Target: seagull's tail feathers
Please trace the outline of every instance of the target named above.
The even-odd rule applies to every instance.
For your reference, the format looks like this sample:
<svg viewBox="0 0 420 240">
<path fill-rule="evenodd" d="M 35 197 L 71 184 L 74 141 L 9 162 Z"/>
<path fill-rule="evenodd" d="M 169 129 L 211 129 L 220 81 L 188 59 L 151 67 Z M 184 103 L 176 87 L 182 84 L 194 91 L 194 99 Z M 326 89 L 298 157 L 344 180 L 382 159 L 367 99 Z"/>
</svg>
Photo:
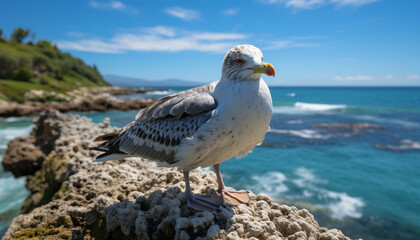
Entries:
<svg viewBox="0 0 420 240">
<path fill-rule="evenodd" d="M 110 133 L 99 136 L 94 139 L 94 141 L 108 141 L 117 136 L 118 136 L 119 132 L 112 132 L 114 133 Z"/>
<path fill-rule="evenodd" d="M 107 161 L 112 160 L 119 160 L 127 157 L 131 157 L 131 155 L 121 151 L 119 148 L 120 136 L 119 138 L 118 133 L 112 133 L 104 135 L 103 135 L 96 138 L 95 141 L 106 141 L 99 145 L 100 146 L 90 148 L 90 150 L 100 151 L 104 153 L 100 154 L 94 161 L 95 162 Z"/>
<path fill-rule="evenodd" d="M 94 161 L 94 162 L 98 162 L 114 160 L 119 160 L 128 157 L 130 157 L 131 156 L 126 154 L 120 153 L 105 152 L 97 157 Z"/>
</svg>

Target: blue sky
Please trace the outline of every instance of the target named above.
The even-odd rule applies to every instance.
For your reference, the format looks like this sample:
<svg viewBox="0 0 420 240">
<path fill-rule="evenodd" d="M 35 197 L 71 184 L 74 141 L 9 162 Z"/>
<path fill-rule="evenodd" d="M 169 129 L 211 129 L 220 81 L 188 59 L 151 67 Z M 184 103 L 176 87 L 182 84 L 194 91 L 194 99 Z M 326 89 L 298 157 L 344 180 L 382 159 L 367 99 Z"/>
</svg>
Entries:
<svg viewBox="0 0 420 240">
<path fill-rule="evenodd" d="M 66 1 L 45 0 L 40 1 L 2 0 L 0 11 L 0 27 L 8 37 L 15 27 L 31 28 L 36 34 L 35 40 L 46 39 L 53 41 L 63 50 L 83 59 L 89 64 L 96 64 L 101 73 L 155 80 L 171 78 L 202 82 L 219 80 L 222 61 L 227 50 L 237 44 L 246 43 L 255 45 L 263 51 L 265 61 L 273 64 L 276 69 L 276 78 L 264 77 L 269 84 L 287 86 L 319 86 L 323 85 L 346 86 L 359 86 L 420 85 L 420 0 L 275 0 L 233 1 Z"/>
</svg>

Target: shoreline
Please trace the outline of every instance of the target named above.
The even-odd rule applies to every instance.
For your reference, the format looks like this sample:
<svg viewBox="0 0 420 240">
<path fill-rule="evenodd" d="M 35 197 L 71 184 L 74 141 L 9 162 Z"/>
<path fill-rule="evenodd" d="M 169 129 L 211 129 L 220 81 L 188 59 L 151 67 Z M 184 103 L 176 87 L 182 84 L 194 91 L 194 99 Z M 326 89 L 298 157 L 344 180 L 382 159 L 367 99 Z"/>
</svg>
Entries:
<svg viewBox="0 0 420 240">
<path fill-rule="evenodd" d="M 115 162 L 101 163 L 92 163 L 95 154 L 87 149 L 93 145 L 92 135 L 114 131 L 107 121 L 95 125 L 88 118 L 77 116 L 71 116 L 54 111 L 48 111 L 41 114 L 27 142 L 44 154 L 40 168 L 27 176 L 27 186 L 32 194 L 26 201 L 23 210 L 26 214 L 20 215 L 14 219 L 3 239 L 12 239 L 38 233 L 50 236 L 58 234 L 74 237 L 101 237 L 158 239 L 162 237 L 178 239 L 182 237 L 220 239 L 250 238 L 265 239 L 287 238 L 292 239 L 301 237 L 319 239 L 348 239 L 340 231 L 321 228 L 308 211 L 274 203 L 265 195 L 252 195 L 250 208 L 244 205 L 224 209 L 220 212 L 199 212 L 188 208 L 184 199 L 182 174 L 172 169 L 158 167 L 137 157 Z M 215 187 L 215 174 L 196 170 L 192 175 L 192 185 L 195 193 L 207 193 Z M 22 148 L 22 144 L 15 144 L 14 148 L 18 151 L 28 151 L 29 147 Z M 14 164 L 21 167 L 19 159 Z"/>
<path fill-rule="evenodd" d="M 117 98 L 117 96 L 138 93 L 146 93 L 152 91 L 157 91 L 154 89 L 146 89 L 115 87 L 95 87 L 93 88 L 82 88 L 68 92 L 65 94 L 50 92 L 45 92 L 41 90 L 32 90 L 26 94 L 28 101 L 22 103 L 0 100 L 0 117 L 11 117 L 34 116 L 48 109 L 54 109 L 63 112 L 86 112 L 93 111 L 97 112 L 138 110 L 142 108 L 146 107 L 156 100 L 150 98 L 144 99 L 139 99 Z"/>
</svg>

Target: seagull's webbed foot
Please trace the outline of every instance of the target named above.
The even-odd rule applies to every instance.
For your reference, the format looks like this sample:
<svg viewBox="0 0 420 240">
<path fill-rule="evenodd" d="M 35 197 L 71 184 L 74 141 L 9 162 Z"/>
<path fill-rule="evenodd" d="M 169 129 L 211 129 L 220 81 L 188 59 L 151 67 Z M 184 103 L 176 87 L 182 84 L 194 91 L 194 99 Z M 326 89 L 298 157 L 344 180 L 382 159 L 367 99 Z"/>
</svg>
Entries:
<svg viewBox="0 0 420 240">
<path fill-rule="evenodd" d="M 248 203 L 249 199 L 249 191 L 238 191 L 232 188 L 228 187 L 225 186 L 220 172 L 220 166 L 221 165 L 217 164 L 213 166 L 213 167 L 215 171 L 217 179 L 218 187 L 217 193 L 221 194 L 223 204 L 237 205 L 244 204 L 251 205 Z"/>
<path fill-rule="evenodd" d="M 250 205 L 248 201 L 249 201 L 249 191 L 238 191 L 232 188 L 228 187 L 224 187 L 223 189 L 217 191 L 222 195 L 224 205 L 225 204 L 228 203 L 228 204 L 235 205 L 243 204 Z"/>
<path fill-rule="evenodd" d="M 189 173 L 187 170 L 185 173 L 184 171 L 184 175 L 186 186 L 186 198 L 188 207 L 190 207 L 197 210 L 204 211 L 213 211 L 217 209 L 222 205 L 219 203 L 210 195 L 194 194 L 191 192 L 189 180 Z"/>
<path fill-rule="evenodd" d="M 213 211 L 219 208 L 220 204 L 213 200 L 212 196 L 208 195 L 197 195 L 190 193 L 192 192 L 187 192 L 186 194 L 186 198 L 188 207 L 194 208 L 194 209 L 202 211 Z"/>
</svg>

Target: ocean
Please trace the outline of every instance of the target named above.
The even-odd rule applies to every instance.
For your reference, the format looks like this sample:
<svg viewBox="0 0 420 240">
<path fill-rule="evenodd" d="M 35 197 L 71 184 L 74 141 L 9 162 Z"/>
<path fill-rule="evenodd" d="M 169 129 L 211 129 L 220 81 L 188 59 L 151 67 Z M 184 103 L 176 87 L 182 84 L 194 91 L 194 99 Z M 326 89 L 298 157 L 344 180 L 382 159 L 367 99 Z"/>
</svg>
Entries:
<svg viewBox="0 0 420 240">
<path fill-rule="evenodd" d="M 368 240 L 391 239 L 420 239 L 420 88 L 332 87 L 271 87 L 274 109 L 271 127 L 262 146 L 256 148 L 253 153 L 242 159 L 231 159 L 221 164 L 221 169 L 226 185 L 239 189 L 248 189 L 254 192 L 267 194 L 277 202 L 290 204 L 309 209 L 315 216 L 321 226 L 338 228 L 351 238 L 362 238 Z M 19 213 L 20 206 L 29 193 L 24 186 L 25 178 L 16 179 L 0 167 L 0 238 L 13 217 Z M 31 118 L 0 118 L 0 160 L 4 154 L 8 142 L 15 137 L 25 135 L 31 131 L 32 123 Z M 79 113 L 91 118 L 95 122 L 101 122 L 105 117 L 109 117 L 112 125 L 121 127 L 134 119 L 136 112 Z M 122 96 L 131 98 L 146 97 L 160 97 L 181 89 L 172 88 L 172 90 Z"/>
</svg>

